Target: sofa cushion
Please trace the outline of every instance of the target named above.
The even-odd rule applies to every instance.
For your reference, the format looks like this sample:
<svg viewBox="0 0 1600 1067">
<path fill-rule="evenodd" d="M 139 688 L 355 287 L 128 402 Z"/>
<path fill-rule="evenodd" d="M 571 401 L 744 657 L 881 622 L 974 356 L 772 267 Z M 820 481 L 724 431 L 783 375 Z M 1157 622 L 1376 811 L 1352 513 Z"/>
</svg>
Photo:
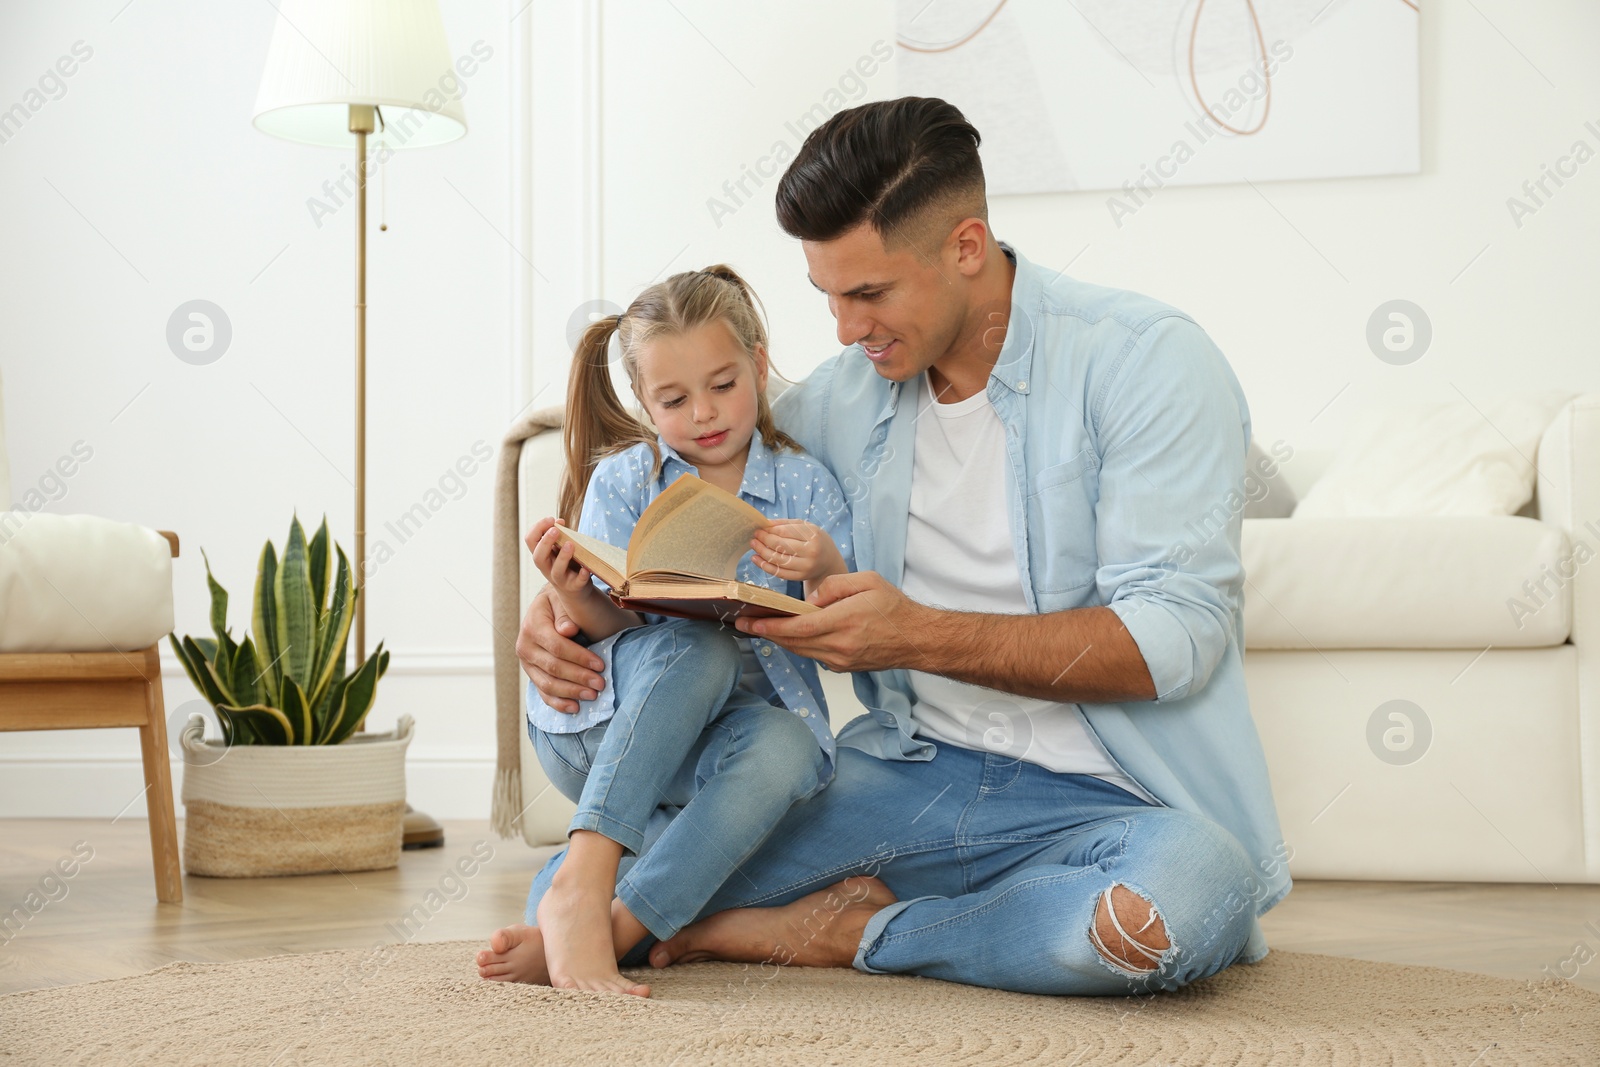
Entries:
<svg viewBox="0 0 1600 1067">
<path fill-rule="evenodd" d="M 1470 401 L 1463 395 L 1444 402 L 1384 406 L 1361 413 L 1328 469 L 1297 505 L 1293 515 L 1300 518 L 1436 515 L 1514 515 L 1530 500 L 1534 488 L 1536 451 L 1542 434 L 1573 394 L 1551 391 L 1537 394 Z"/>
<path fill-rule="evenodd" d="M 148 647 L 173 631 L 172 563 L 169 542 L 153 529 L 92 516 L 0 511 L 0 652 L 128 651 Z"/>
<path fill-rule="evenodd" d="M 1559 645 L 1567 639 L 1572 615 L 1571 578 L 1595 553 L 1587 542 L 1573 547 L 1562 528 L 1532 519 L 1510 516 L 1439 516 L 1403 518 L 1244 519 L 1241 546 L 1247 581 L 1244 593 L 1246 647 L 1262 649 L 1539 647 Z"/>
<path fill-rule="evenodd" d="M 1295 493 L 1282 472 L 1280 463 L 1266 452 L 1256 440 L 1252 439 L 1248 445 L 1244 486 L 1247 500 L 1242 512 L 1243 518 L 1284 518 L 1292 515 L 1297 503 Z M 1274 450 L 1278 448 L 1279 442 L 1274 442 Z"/>
</svg>

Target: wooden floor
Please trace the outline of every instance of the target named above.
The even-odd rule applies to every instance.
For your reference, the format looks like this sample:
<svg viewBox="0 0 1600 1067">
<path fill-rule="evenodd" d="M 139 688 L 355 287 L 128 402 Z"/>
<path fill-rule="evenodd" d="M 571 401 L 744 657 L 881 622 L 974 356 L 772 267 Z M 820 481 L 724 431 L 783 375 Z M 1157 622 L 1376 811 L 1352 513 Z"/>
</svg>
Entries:
<svg viewBox="0 0 1600 1067">
<path fill-rule="evenodd" d="M 0 927 L 0 993 L 135 974 L 174 961 L 219 961 L 407 941 L 482 939 L 494 927 L 519 919 L 530 878 L 551 851 L 495 838 L 483 822 L 449 822 L 445 848 L 403 853 L 397 870 L 249 881 L 185 876 L 183 905 L 156 903 L 146 824 L 126 817 L 113 824 L 103 820 L 0 820 L 0 918 L 35 892 L 48 901 L 16 934 Z M 1599 991 L 1600 955 L 1600 886 L 1511 885 L 1302 881 L 1262 922 L 1272 948 L 1430 965 L 1523 979 L 1564 972 L 1582 987 Z M 74 859 L 75 845 L 80 856 L 91 855 L 69 880 L 53 874 L 58 859 Z M 456 861 L 489 855 L 470 878 L 457 873 Z"/>
</svg>

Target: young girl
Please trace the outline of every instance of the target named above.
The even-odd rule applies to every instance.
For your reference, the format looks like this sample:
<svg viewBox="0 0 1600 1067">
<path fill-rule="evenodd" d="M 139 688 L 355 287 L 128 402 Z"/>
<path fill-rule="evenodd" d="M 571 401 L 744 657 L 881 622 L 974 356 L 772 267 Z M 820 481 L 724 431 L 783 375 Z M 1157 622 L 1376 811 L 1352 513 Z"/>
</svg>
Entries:
<svg viewBox="0 0 1600 1067">
<path fill-rule="evenodd" d="M 527 925 L 498 931 L 478 960 L 483 977 L 648 995 L 649 988 L 622 978 L 616 962 L 643 938 L 667 939 L 689 923 L 795 802 L 817 793 L 832 776 L 834 748 L 816 665 L 764 640 L 712 623 L 638 615 L 611 603 L 544 519 L 528 536 L 538 567 L 604 663 L 605 686 L 574 715 L 551 710 L 528 686 L 530 740 L 552 784 L 578 804 L 566 849 L 533 882 Z M 798 596 L 850 567 L 849 517 L 841 489 L 828 470 L 777 429 L 765 398 L 768 370 L 766 335 L 752 292 L 731 268 L 719 265 L 675 275 L 643 292 L 624 313 L 600 320 L 587 329 L 573 363 L 565 430 L 567 469 L 560 500 L 562 522 L 623 548 L 646 506 L 678 477 L 689 472 L 740 496 L 774 522 L 758 533 L 737 577 Z M 656 429 L 650 430 L 624 409 L 611 384 L 608 348 L 614 334 L 631 388 Z M 690 876 L 647 881 L 653 858 L 689 852 L 698 858 Z M 638 857 L 618 880 L 623 856 Z M 682 809 L 669 820 L 663 805 Z M 648 899 L 635 887 L 652 884 Z"/>
</svg>

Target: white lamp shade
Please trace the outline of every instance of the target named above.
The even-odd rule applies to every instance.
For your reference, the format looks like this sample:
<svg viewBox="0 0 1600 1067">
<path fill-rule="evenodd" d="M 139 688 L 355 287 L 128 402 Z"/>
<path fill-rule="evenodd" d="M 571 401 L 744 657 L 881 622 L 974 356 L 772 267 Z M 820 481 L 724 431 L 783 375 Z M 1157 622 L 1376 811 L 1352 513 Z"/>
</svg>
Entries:
<svg viewBox="0 0 1600 1067">
<path fill-rule="evenodd" d="M 350 147 L 349 104 L 379 105 L 385 129 L 372 135 L 373 141 L 394 148 L 438 145 L 464 136 L 467 126 L 461 101 L 462 79 L 453 62 L 436 0 L 282 0 L 255 106 L 254 125 L 265 133 L 303 143 L 342 148 Z"/>
</svg>

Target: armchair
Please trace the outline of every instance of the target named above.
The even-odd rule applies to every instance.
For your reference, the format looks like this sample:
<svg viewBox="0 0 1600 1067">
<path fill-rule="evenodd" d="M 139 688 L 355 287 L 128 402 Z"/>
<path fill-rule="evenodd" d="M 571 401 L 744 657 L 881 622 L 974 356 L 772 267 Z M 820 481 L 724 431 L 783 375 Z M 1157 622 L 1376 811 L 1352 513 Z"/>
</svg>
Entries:
<svg viewBox="0 0 1600 1067">
<path fill-rule="evenodd" d="M 0 731 L 133 727 L 139 730 L 158 901 L 182 902 L 179 855 L 157 642 L 173 629 L 171 561 L 178 553 L 177 535 L 92 516 L 45 513 L 25 506 L 12 508 L 5 442 L 3 398 L 0 394 L 0 501 L 9 506 L 0 512 Z"/>
</svg>

